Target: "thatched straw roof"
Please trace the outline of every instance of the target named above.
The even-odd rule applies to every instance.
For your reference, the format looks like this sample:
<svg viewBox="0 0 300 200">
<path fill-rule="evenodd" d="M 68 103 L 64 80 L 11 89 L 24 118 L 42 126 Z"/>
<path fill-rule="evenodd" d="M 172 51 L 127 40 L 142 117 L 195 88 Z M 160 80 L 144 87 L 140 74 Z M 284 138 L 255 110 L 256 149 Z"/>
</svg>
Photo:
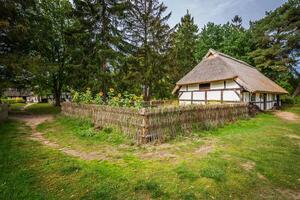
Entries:
<svg viewBox="0 0 300 200">
<path fill-rule="evenodd" d="M 21 90 L 14 88 L 8 88 L 8 89 L 4 91 L 4 96 L 9 97 L 20 97 L 29 96 L 33 96 L 33 93 L 27 90 L 25 90 L 19 89 Z"/>
<path fill-rule="evenodd" d="M 255 68 L 245 62 L 234 58 L 227 55 L 211 49 L 209 51 L 202 61 L 192 70 L 181 79 L 177 82 L 176 87 L 173 92 L 176 92 L 181 86 L 185 85 L 203 83 L 218 81 L 223 80 L 234 79 L 239 84 L 246 90 L 250 92 L 260 92 L 277 93 L 281 94 L 288 93 L 286 90 L 281 87 L 265 76 Z"/>
</svg>

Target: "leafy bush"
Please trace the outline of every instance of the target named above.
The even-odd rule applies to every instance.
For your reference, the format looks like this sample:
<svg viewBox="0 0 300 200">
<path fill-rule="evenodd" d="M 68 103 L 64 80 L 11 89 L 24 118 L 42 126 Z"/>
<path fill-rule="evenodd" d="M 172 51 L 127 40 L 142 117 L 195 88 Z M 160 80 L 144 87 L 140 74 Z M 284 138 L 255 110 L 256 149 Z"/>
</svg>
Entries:
<svg viewBox="0 0 300 200">
<path fill-rule="evenodd" d="M 0 100 L 4 103 L 10 104 L 21 103 L 25 103 L 25 100 L 22 98 L 19 97 L 15 98 L 10 98 L 2 99 Z"/>
<path fill-rule="evenodd" d="M 133 94 L 128 94 L 130 93 L 126 92 L 122 95 L 121 93 L 116 93 L 114 89 L 110 88 L 109 92 L 107 93 L 107 97 L 105 102 L 104 100 L 104 96 L 103 92 L 100 92 L 93 97 L 93 96 L 90 89 L 88 88 L 85 93 L 81 93 L 73 90 L 71 91 L 72 97 L 72 101 L 75 103 L 93 104 L 104 105 L 106 104 L 110 106 L 119 107 L 132 107 L 141 108 L 142 106 L 143 97 L 141 96 L 137 96 Z"/>
<path fill-rule="evenodd" d="M 80 103 L 81 102 L 80 97 L 80 93 L 76 91 L 72 90 L 71 93 L 72 97 L 72 101 L 75 103 Z"/>
<path fill-rule="evenodd" d="M 104 104 L 103 95 L 103 93 L 101 92 L 97 94 L 94 100 L 95 103 L 100 105 Z"/>
<path fill-rule="evenodd" d="M 295 98 L 291 96 L 286 96 L 282 97 L 281 101 L 283 105 L 295 105 L 293 104 L 297 103 L 297 98 Z"/>
</svg>

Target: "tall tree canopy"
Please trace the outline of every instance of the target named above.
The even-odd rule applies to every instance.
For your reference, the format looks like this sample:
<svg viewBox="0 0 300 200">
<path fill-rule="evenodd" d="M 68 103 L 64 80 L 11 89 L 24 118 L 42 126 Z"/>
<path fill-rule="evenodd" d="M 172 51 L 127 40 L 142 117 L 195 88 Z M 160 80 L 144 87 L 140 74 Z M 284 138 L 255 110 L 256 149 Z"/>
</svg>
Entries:
<svg viewBox="0 0 300 200">
<path fill-rule="evenodd" d="M 167 22 L 171 15 L 171 13 L 165 14 L 167 7 L 162 3 L 157 0 L 130 0 L 130 9 L 126 16 L 128 40 L 134 47 L 131 71 L 135 74 L 135 79 L 136 83 L 143 87 L 143 94 L 145 99 L 149 99 L 151 95 L 162 96 L 158 94 L 163 89 L 157 86 L 164 81 L 167 61 L 166 54 L 170 44 L 170 34 L 171 30 Z"/>
<path fill-rule="evenodd" d="M 93 91 L 99 91 L 101 90 L 106 93 L 108 89 L 112 84 L 113 73 L 120 65 L 120 61 L 126 52 L 130 51 L 130 47 L 125 41 L 125 35 L 123 34 L 124 26 L 124 14 L 128 5 L 124 0 L 97 0 L 93 1 L 87 0 L 74 0 L 75 10 L 76 17 L 79 19 L 78 36 L 77 40 L 80 41 L 81 58 L 77 70 L 81 76 L 80 81 L 76 81 L 74 85 L 78 89 L 85 87 L 91 87 Z"/>
<path fill-rule="evenodd" d="M 264 18 L 251 24 L 251 28 L 250 30 L 253 35 L 253 38 L 255 42 L 256 48 L 251 54 L 255 62 L 255 65 L 266 75 L 290 91 L 294 90 L 295 84 L 295 77 L 299 80 L 299 73 L 295 68 L 299 64 L 300 50 L 300 0 L 289 0 L 289 1 L 273 11 L 267 12 Z"/>
<path fill-rule="evenodd" d="M 72 16 L 72 8 L 71 3 L 67 0 L 54 0 L 50 1 L 46 0 L 41 0 L 37 2 L 31 21 L 31 32 L 32 36 L 30 41 L 31 47 L 30 57 L 32 62 L 30 70 L 34 75 L 34 85 L 39 88 L 38 91 L 47 90 L 51 90 L 54 96 L 56 105 L 60 106 L 60 99 L 63 88 L 69 75 L 69 69 L 72 63 L 72 56 L 74 48 L 73 43 L 73 39 L 71 31 L 75 22 Z"/>
<path fill-rule="evenodd" d="M 260 71 L 290 91 L 294 90 L 299 82 L 299 73 L 296 69 L 299 64 L 300 32 L 300 0 L 290 0 L 275 10 L 267 13 L 265 17 L 260 20 L 251 23 L 250 29 L 243 28 L 241 17 L 237 15 L 229 22 L 219 25 L 209 22 L 199 31 L 191 14 L 187 12 L 181 19 L 178 25 L 171 29 L 167 22 L 172 14 L 167 12 L 167 6 L 160 0 L 52 0 L 0 0 L 0 95 L 3 88 L 11 87 L 24 89 L 28 87 L 39 94 L 52 93 L 56 100 L 56 105 L 60 105 L 60 96 L 63 91 L 77 90 L 82 91 L 90 88 L 93 94 L 103 91 L 106 95 L 108 88 L 113 87 L 119 92 L 127 91 L 138 95 L 143 94 L 146 101 L 152 98 L 166 98 L 171 96 L 172 89 L 177 81 L 200 61 L 210 48 L 215 49 L 257 66 Z"/>
<path fill-rule="evenodd" d="M 27 54 L 29 45 L 28 40 L 30 36 L 30 21 L 29 16 L 35 4 L 34 0 L 17 0 L 13 1 L 5 0 L 0 0 L 0 97 L 3 91 L 3 90 L 9 87 L 13 87 L 21 89 L 30 85 L 30 77 L 27 71 L 23 69 L 25 64 L 23 63 L 21 58 Z"/>
<path fill-rule="evenodd" d="M 170 52 L 170 61 L 169 59 L 170 70 L 169 74 L 171 77 L 172 88 L 174 84 L 183 76 L 188 72 L 197 64 L 197 60 L 195 54 L 197 48 L 198 28 L 196 24 L 194 23 L 194 19 L 188 11 L 181 19 L 181 22 L 177 26 L 177 31 L 173 34 L 172 39 L 172 46 Z"/>
<path fill-rule="evenodd" d="M 203 58 L 210 48 L 217 50 L 230 55 L 237 58 L 251 63 L 250 56 L 249 58 L 248 53 L 252 51 L 254 47 L 251 34 L 241 26 L 242 19 L 238 16 L 235 16 L 232 21 L 232 23 L 227 23 L 223 25 L 217 25 L 213 23 L 209 22 L 202 30 L 199 35 L 197 46 L 196 56 L 199 62 Z"/>
</svg>

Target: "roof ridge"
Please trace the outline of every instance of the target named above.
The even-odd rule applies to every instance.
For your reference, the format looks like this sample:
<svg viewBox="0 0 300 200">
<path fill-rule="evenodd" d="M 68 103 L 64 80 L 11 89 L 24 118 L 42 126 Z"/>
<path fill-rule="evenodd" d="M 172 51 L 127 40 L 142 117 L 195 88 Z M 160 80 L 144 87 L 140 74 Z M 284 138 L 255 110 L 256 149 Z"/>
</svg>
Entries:
<svg viewBox="0 0 300 200">
<path fill-rule="evenodd" d="M 255 67 L 251 65 L 246 62 L 233 57 L 228 55 L 228 54 L 223 53 L 215 50 L 213 49 L 209 49 L 210 52 L 220 55 L 233 60 L 239 62 L 248 66 L 252 68 L 257 69 Z"/>
</svg>

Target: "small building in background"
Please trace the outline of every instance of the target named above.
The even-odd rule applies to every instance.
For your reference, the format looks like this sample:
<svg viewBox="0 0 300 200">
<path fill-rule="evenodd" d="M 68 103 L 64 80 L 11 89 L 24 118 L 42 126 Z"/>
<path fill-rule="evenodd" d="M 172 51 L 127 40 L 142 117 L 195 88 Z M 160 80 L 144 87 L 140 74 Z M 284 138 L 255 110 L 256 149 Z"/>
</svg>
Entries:
<svg viewBox="0 0 300 200">
<path fill-rule="evenodd" d="M 245 62 L 211 49 L 209 51 L 200 63 L 180 80 L 177 83 L 173 91 L 173 94 L 178 93 L 179 105 L 216 103 L 238 103 L 240 102 L 251 103 L 258 106 L 262 110 L 268 110 L 281 105 L 280 99 L 280 95 L 289 93 L 287 91 L 265 76 L 254 67 Z"/>
<path fill-rule="evenodd" d="M 3 93 L 5 97 L 14 99 L 15 98 L 21 98 L 25 101 L 23 102 L 28 102 L 35 103 L 40 102 L 41 98 L 36 95 L 32 92 L 28 90 L 25 89 L 9 88 L 5 90 L 4 93 Z"/>
</svg>

